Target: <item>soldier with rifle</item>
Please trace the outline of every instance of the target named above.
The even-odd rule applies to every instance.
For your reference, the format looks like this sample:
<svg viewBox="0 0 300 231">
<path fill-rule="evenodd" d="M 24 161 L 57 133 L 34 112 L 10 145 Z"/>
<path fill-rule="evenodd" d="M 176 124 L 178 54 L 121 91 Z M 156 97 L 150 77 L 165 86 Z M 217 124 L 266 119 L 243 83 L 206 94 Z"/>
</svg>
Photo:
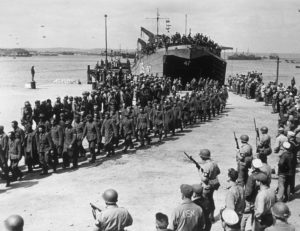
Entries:
<svg viewBox="0 0 300 231">
<path fill-rule="evenodd" d="M 236 137 L 235 133 L 234 133 L 236 144 L 237 149 L 236 154 L 237 167 L 238 175 L 238 181 L 243 185 L 245 185 L 247 181 L 248 175 L 248 169 L 251 168 L 251 164 L 253 157 L 252 151 L 252 147 L 249 143 L 248 145 L 249 137 L 248 135 L 241 135 L 240 138 L 241 142 L 241 146 L 239 147 L 238 141 Z"/>
<path fill-rule="evenodd" d="M 102 196 L 105 202 L 106 206 L 105 210 L 101 210 L 92 204 L 90 204 L 92 208 L 93 215 L 96 222 L 95 221 L 96 228 L 95 230 L 107 231 L 111 230 L 118 231 L 123 231 L 125 227 L 132 225 L 133 220 L 130 214 L 127 209 L 120 207 L 119 208 L 117 204 L 118 198 L 118 194 L 116 190 L 112 189 L 109 189 L 104 192 Z"/>
<path fill-rule="evenodd" d="M 220 186 L 220 184 L 218 178 L 219 173 L 220 175 L 220 170 L 216 162 L 211 159 L 211 155 L 210 150 L 206 149 L 201 149 L 199 154 L 201 161 L 201 166 L 190 156 L 189 156 L 185 153 L 186 156 L 192 161 L 193 161 L 197 168 L 200 173 L 202 183 L 205 197 L 211 202 L 212 208 L 211 212 L 209 216 L 212 221 L 214 220 L 214 214 L 215 206 L 213 196 L 214 191 L 217 190 Z"/>
<path fill-rule="evenodd" d="M 257 148 L 258 158 L 260 158 L 263 163 L 267 163 L 267 156 L 271 154 L 272 153 L 271 144 L 271 138 L 269 134 L 268 133 L 268 128 L 265 126 L 264 126 L 260 128 L 262 134 L 260 138 L 257 143 Z M 257 131 L 258 133 L 258 130 Z"/>
</svg>

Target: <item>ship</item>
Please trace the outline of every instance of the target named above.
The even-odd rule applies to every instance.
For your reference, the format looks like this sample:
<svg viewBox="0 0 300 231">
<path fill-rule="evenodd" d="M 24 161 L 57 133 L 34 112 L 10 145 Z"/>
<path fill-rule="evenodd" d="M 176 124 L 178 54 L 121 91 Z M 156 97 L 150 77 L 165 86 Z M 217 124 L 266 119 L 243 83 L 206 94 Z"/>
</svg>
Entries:
<svg viewBox="0 0 300 231">
<path fill-rule="evenodd" d="M 269 59 L 273 59 L 271 60 L 275 59 L 278 59 L 279 58 L 278 54 L 273 53 L 269 55 Z"/>
<path fill-rule="evenodd" d="M 263 58 L 259 56 L 256 56 L 253 54 L 246 53 L 248 54 L 242 53 L 236 53 L 232 54 L 234 55 L 228 56 L 228 60 L 260 60 Z"/>
<path fill-rule="evenodd" d="M 166 45 L 160 42 L 167 36 L 155 34 L 143 27 L 141 27 L 141 34 L 144 33 L 148 38 L 148 42 L 139 37 L 137 41 L 139 45 L 135 60 L 131 68 L 132 74 L 137 75 L 148 75 L 170 77 L 173 79 L 181 77 L 183 84 L 190 81 L 194 78 L 204 77 L 203 78 L 208 77 L 212 79 L 217 80 L 221 83 L 225 82 L 226 66 L 227 64 L 225 60 L 221 58 L 221 50 L 233 49 L 229 47 L 217 47 L 217 49 L 213 49 L 208 46 L 192 43 L 187 40 L 188 36 L 183 35 L 180 43 L 173 43 L 171 42 Z M 150 47 L 152 52 L 145 52 L 145 49 Z M 185 36 L 186 41 L 183 40 Z"/>
</svg>

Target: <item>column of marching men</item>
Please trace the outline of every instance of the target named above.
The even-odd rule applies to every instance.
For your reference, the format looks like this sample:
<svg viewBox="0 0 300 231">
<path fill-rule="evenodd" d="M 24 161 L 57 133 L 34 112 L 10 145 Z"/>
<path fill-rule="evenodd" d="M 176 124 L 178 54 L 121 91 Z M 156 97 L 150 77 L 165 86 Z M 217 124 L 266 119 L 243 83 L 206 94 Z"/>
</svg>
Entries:
<svg viewBox="0 0 300 231">
<path fill-rule="evenodd" d="M 55 173 L 59 166 L 60 159 L 62 159 L 62 168 L 78 168 L 78 159 L 86 157 L 87 151 L 83 146 L 83 140 L 86 139 L 90 156 L 90 162 L 94 163 L 98 154 L 104 154 L 108 157 L 115 155 L 115 149 L 122 145 L 124 152 L 137 146 L 134 142 L 140 142 L 139 148 L 151 144 L 152 138 L 157 137 L 159 142 L 169 134 L 174 135 L 176 131 L 180 130 L 199 121 L 204 122 L 221 113 L 225 106 L 228 95 L 227 89 L 216 81 L 202 78 L 193 85 L 193 91 L 187 93 L 183 96 L 176 94 L 176 89 L 170 80 L 156 77 L 146 76 L 134 81 L 129 81 L 124 85 L 118 85 L 100 84 L 97 90 L 83 92 L 81 97 L 65 96 L 62 100 L 59 96 L 53 104 L 50 99 L 43 101 L 36 100 L 33 107 L 28 100 L 23 107 L 20 125 L 16 120 L 12 121 L 12 131 L 6 134 L 3 126 L 0 126 L 0 158 L 1 168 L 8 187 L 11 180 L 21 180 L 24 173 L 19 170 L 19 163 L 23 156 L 29 173 L 35 168 L 42 168 L 41 175 L 48 175 L 50 167 Z"/>
</svg>

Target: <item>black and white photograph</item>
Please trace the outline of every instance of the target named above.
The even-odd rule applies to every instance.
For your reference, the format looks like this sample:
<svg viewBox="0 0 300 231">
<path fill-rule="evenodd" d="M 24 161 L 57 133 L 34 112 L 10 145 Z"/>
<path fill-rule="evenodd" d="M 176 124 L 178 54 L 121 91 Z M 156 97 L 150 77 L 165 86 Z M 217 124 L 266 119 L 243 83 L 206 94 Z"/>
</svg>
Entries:
<svg viewBox="0 0 300 231">
<path fill-rule="evenodd" d="M 298 0 L 50 0 L 0 0 L 0 231 L 254 231 L 300 231 L 300 4 Z"/>
</svg>

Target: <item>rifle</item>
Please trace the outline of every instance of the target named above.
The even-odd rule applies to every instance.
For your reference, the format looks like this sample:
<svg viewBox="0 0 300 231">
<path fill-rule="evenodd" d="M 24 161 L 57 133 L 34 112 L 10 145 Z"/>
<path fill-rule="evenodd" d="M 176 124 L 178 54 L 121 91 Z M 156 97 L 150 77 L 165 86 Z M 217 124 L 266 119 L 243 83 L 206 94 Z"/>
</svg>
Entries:
<svg viewBox="0 0 300 231">
<path fill-rule="evenodd" d="M 234 133 L 234 137 L 236 144 L 236 148 L 239 149 L 240 149 L 237 137 L 236 136 L 235 131 Z"/>
<path fill-rule="evenodd" d="M 100 209 L 94 205 L 95 204 L 90 203 L 91 209 L 92 207 L 92 213 L 95 220 L 96 218 L 96 211 L 102 212 L 101 211 L 101 209 Z"/>
<path fill-rule="evenodd" d="M 184 153 L 196 166 L 198 170 L 201 170 L 201 166 L 194 160 L 192 156 L 189 156 L 185 151 Z"/>
<path fill-rule="evenodd" d="M 256 133 L 256 146 L 258 146 L 258 141 L 260 141 L 260 136 L 258 128 L 257 129 L 255 118 L 254 119 L 254 125 Z"/>
</svg>

